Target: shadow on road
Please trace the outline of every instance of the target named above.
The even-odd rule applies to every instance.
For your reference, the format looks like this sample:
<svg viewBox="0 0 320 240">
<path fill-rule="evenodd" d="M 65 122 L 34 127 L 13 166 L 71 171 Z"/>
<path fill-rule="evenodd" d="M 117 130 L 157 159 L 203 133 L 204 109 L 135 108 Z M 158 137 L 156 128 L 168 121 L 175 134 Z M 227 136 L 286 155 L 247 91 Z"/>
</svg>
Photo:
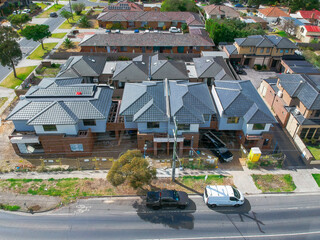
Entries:
<svg viewBox="0 0 320 240">
<path fill-rule="evenodd" d="M 193 214 L 196 210 L 196 206 L 194 202 L 189 198 L 190 204 L 185 210 L 181 210 L 177 208 L 163 208 L 160 210 L 154 210 L 147 208 L 145 203 L 145 199 L 144 198 L 142 202 L 137 200 L 133 205 L 137 212 L 137 215 L 143 220 L 155 224 L 162 224 L 171 228 L 176 229 L 194 229 L 194 218 Z"/>
</svg>

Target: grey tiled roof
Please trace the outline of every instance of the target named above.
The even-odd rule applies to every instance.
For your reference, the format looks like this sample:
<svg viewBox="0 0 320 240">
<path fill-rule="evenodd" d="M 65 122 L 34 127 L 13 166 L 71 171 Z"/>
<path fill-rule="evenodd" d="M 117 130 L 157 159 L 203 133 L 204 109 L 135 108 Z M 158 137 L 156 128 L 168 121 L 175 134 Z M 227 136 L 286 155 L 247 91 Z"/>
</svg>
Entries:
<svg viewBox="0 0 320 240">
<path fill-rule="evenodd" d="M 120 111 L 120 115 L 129 116 L 133 116 L 133 122 L 140 122 L 168 121 L 169 118 L 175 116 L 178 123 L 195 124 L 204 123 L 204 119 L 203 114 L 208 114 L 210 115 L 215 113 L 213 102 L 208 89 L 206 85 L 202 83 L 191 83 L 184 81 L 169 81 L 169 94 L 170 116 L 167 116 L 165 89 L 165 81 L 160 81 L 158 82 L 148 82 L 127 84 L 126 83 Z"/>
<path fill-rule="evenodd" d="M 278 36 L 276 35 L 266 35 L 265 37 L 269 39 L 273 44 L 277 46 L 277 48 L 290 48 L 290 49 L 294 48 L 298 48 L 294 43 L 287 38 Z"/>
<path fill-rule="evenodd" d="M 106 57 L 100 56 L 71 56 L 62 67 L 59 73 L 58 73 L 57 77 L 71 77 L 82 76 L 99 77 L 102 72 L 107 59 Z"/>
<path fill-rule="evenodd" d="M 320 75 L 320 70 L 316 67 L 310 63 L 304 60 L 283 60 L 285 59 L 281 60 L 287 65 L 288 65 L 293 72 L 297 74 L 305 73 L 306 74 L 312 74 L 316 73 Z"/>
<path fill-rule="evenodd" d="M 209 46 L 211 47 L 215 45 L 212 40 L 208 38 L 208 34 L 204 35 L 192 34 L 183 34 L 161 33 L 138 33 L 133 34 L 129 34 L 125 35 L 121 34 L 96 34 L 89 38 L 83 40 L 78 46 L 103 46 L 101 47 L 110 46 L 125 46 L 132 47 L 139 46 L 144 47 L 151 46 L 149 47 L 178 46 Z"/>
<path fill-rule="evenodd" d="M 247 81 L 215 81 L 215 89 L 217 93 L 218 97 L 223 109 L 223 114 L 228 117 L 243 117 L 246 123 L 250 124 L 261 123 L 275 123 L 276 121 L 274 117 L 250 81 L 246 80 Z"/>
<path fill-rule="evenodd" d="M 203 57 L 199 58 L 193 58 L 194 63 L 198 78 L 214 78 L 214 80 L 234 80 L 234 78 L 229 68 L 222 57 Z"/>
<path fill-rule="evenodd" d="M 238 52 L 237 48 L 233 45 L 226 45 L 224 46 L 227 51 L 229 54 L 230 55 L 234 54 L 238 54 Z"/>
<path fill-rule="evenodd" d="M 265 36 L 259 35 L 251 35 L 253 36 L 249 36 L 246 38 L 236 38 L 235 41 L 239 46 L 250 47 L 250 46 L 259 47 L 271 47 L 275 46 L 278 48 L 288 48 L 292 49 L 297 48 L 297 46 L 287 38 L 274 35 L 263 35 Z"/>
<path fill-rule="evenodd" d="M 37 125 L 54 124 L 71 125 L 76 124 L 79 120 L 88 119 L 106 119 L 110 110 L 112 99 L 113 90 L 106 86 L 99 86 L 91 84 L 80 84 L 74 79 L 61 79 L 45 79 L 37 86 L 31 87 L 25 96 L 12 111 L 7 118 L 9 120 L 23 120 L 27 121 L 28 125 Z M 75 81 L 75 85 L 71 83 Z M 68 83 L 71 85 L 66 85 Z"/>
</svg>

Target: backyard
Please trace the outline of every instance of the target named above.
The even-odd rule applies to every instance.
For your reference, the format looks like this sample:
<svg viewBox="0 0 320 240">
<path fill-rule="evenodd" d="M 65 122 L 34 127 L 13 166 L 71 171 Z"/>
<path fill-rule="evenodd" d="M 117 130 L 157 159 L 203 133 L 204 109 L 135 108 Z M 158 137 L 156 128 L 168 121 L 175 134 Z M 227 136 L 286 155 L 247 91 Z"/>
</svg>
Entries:
<svg viewBox="0 0 320 240">
<path fill-rule="evenodd" d="M 290 192 L 295 191 L 296 187 L 294 183 L 290 174 L 281 175 L 281 174 L 274 175 L 270 174 L 264 175 L 257 175 L 253 174 L 252 177 L 257 188 L 261 190 L 263 192 Z"/>
<path fill-rule="evenodd" d="M 37 66 L 28 66 L 30 67 L 26 67 L 18 68 L 16 69 L 17 75 L 18 78 L 15 78 L 13 72 L 12 72 L 1 82 L 0 86 L 14 89 L 22 83 L 36 67 Z"/>
<path fill-rule="evenodd" d="M 61 9 L 64 5 L 60 4 L 54 4 L 54 5 L 50 7 L 50 8 L 43 12 L 39 15 L 38 14 L 37 18 L 48 18 L 50 15 L 50 13 L 55 12 Z"/>
<path fill-rule="evenodd" d="M 41 60 L 48 55 L 53 48 L 59 43 L 56 42 L 54 43 L 44 43 L 44 48 L 46 49 L 42 49 L 42 47 L 40 44 L 28 57 L 28 59 L 39 60 Z"/>
</svg>

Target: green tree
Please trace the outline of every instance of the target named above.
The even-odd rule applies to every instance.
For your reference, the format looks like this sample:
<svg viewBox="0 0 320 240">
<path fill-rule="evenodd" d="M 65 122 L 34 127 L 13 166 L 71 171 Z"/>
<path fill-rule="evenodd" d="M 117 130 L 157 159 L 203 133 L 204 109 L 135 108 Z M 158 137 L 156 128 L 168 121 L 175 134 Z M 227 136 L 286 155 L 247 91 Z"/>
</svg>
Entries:
<svg viewBox="0 0 320 240">
<path fill-rule="evenodd" d="M 15 64 L 22 58 L 22 54 L 19 43 L 17 41 L 19 38 L 19 34 L 10 27 L 0 27 L 0 61 L 1 65 L 5 66 L 9 66 L 13 68 L 13 72 L 15 77 L 17 78 L 16 70 L 15 68 Z"/>
<path fill-rule="evenodd" d="M 161 7 L 161 11 L 185 11 L 194 12 L 198 12 L 198 8 L 194 0 L 164 0 L 162 3 Z"/>
<path fill-rule="evenodd" d="M 225 1 L 223 0 L 210 0 L 209 3 L 211 4 L 220 5 Z"/>
<path fill-rule="evenodd" d="M 118 160 L 114 162 L 107 176 L 107 180 L 114 186 L 119 186 L 127 181 L 131 187 L 135 188 L 140 188 L 146 184 L 150 184 L 151 180 L 156 177 L 156 169 L 149 166 L 149 164 L 147 160 L 143 158 L 141 152 L 138 150 L 129 150 L 118 159 Z"/>
<path fill-rule="evenodd" d="M 85 9 L 85 4 L 81 3 L 74 3 L 73 5 L 72 3 L 72 8 L 78 16 L 79 14 L 80 16 L 81 12 Z"/>
<path fill-rule="evenodd" d="M 8 19 L 12 25 L 16 25 L 21 29 L 23 29 L 23 24 L 27 23 L 27 22 L 32 20 L 32 18 L 27 14 L 18 14 L 14 15 L 10 15 L 8 18 Z"/>
<path fill-rule="evenodd" d="M 22 36 L 27 37 L 25 38 L 29 40 L 32 39 L 33 41 L 37 41 L 41 43 L 42 49 L 44 49 L 43 40 L 45 38 L 47 38 L 51 36 L 51 32 L 49 30 L 49 26 L 47 25 L 37 25 L 39 24 L 31 26 L 26 26 L 21 32 Z"/>
<path fill-rule="evenodd" d="M 73 14 L 70 12 L 64 9 L 60 12 L 60 14 L 63 18 L 67 19 L 68 24 L 69 23 L 69 19 L 73 17 Z"/>
<path fill-rule="evenodd" d="M 90 28 L 91 26 L 91 24 L 87 16 L 82 16 L 79 20 L 78 22 L 80 27 L 83 28 Z"/>
<path fill-rule="evenodd" d="M 75 46 L 74 42 L 73 42 L 68 38 L 66 38 L 63 43 L 64 47 L 68 49 L 73 48 Z"/>
</svg>

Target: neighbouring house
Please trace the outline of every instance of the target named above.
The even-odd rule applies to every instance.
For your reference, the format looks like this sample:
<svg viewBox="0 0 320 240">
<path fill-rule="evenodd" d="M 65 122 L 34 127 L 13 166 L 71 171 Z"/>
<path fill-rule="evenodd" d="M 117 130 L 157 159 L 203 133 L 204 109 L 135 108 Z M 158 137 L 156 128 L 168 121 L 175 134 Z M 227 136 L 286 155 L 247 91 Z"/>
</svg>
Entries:
<svg viewBox="0 0 320 240">
<path fill-rule="evenodd" d="M 184 151 L 189 151 L 191 147 L 197 150 L 199 141 L 199 129 L 216 128 L 215 113 L 215 108 L 207 86 L 203 83 L 193 83 L 186 81 L 173 81 L 163 80 L 165 81 L 134 83 L 129 83 L 125 85 L 124 93 L 120 109 L 120 115 L 124 116 L 125 130 L 137 131 L 138 147 L 142 152 L 146 144 L 147 151 L 152 152 L 156 155 L 159 153 L 169 153 L 173 148 L 173 131 L 175 127 L 174 118 L 176 119 L 177 127 L 178 154 L 182 155 Z"/>
<path fill-rule="evenodd" d="M 300 28 L 298 29 L 296 37 L 302 41 L 302 42 L 309 43 L 313 41 L 319 41 L 320 39 L 320 27 L 318 26 L 308 25 L 304 25 L 306 26 L 300 26 Z"/>
<path fill-rule="evenodd" d="M 117 12 L 121 11 L 134 12 L 143 11 L 143 6 L 144 5 L 140 4 L 130 1 L 119 1 L 112 4 L 107 6 L 107 7 L 102 10 L 105 12 Z"/>
<path fill-rule="evenodd" d="M 281 26 L 284 31 L 289 34 L 293 36 L 295 36 L 297 34 L 297 30 L 302 26 L 306 25 L 298 19 L 290 17 L 281 17 Z"/>
<path fill-rule="evenodd" d="M 231 7 L 230 7 L 223 5 L 208 5 L 203 8 L 207 19 L 216 19 L 214 18 L 221 19 L 227 18 L 230 19 L 238 19 L 240 16 L 239 12 L 238 12 Z"/>
<path fill-rule="evenodd" d="M 161 3 L 144 3 L 143 6 L 143 10 L 146 11 L 160 12 L 161 8 Z"/>
<path fill-rule="evenodd" d="M 300 10 L 300 11 L 293 15 L 300 19 L 303 19 L 307 21 L 312 24 L 317 25 L 319 25 L 320 21 L 320 11 L 318 10 Z"/>
<path fill-rule="evenodd" d="M 145 33 L 123 34 L 95 34 L 83 39 L 79 45 L 81 48 L 81 52 L 106 52 L 110 53 L 119 52 L 148 53 L 158 52 L 159 53 L 199 53 L 202 51 L 212 51 L 214 47 L 214 44 L 212 40 L 204 29 L 194 29 L 188 34 L 156 33 Z"/>
<path fill-rule="evenodd" d="M 208 86 L 212 86 L 216 80 L 234 80 L 236 79 L 233 74 L 223 57 L 203 57 L 199 58 L 193 58 L 193 62 L 190 62 L 186 63 L 186 67 L 188 72 L 190 82 L 203 82 L 207 84 Z"/>
<path fill-rule="evenodd" d="M 304 142 L 312 141 L 319 142 L 320 134 L 320 75 L 290 74 L 279 74 L 277 79 L 267 79 L 262 82 L 259 91 L 264 98 L 266 102 L 276 115 L 277 118 L 282 125 L 286 129 L 297 145 L 307 160 L 311 160 L 312 156 L 304 144 Z"/>
<path fill-rule="evenodd" d="M 281 67 L 280 72 L 288 74 L 301 74 L 316 75 L 320 75 L 320 70 L 316 67 L 307 61 L 303 60 L 290 60 L 282 59 L 281 62 Z"/>
<path fill-rule="evenodd" d="M 57 75 L 57 77 L 62 78 L 71 78 L 69 77 L 75 78 L 82 77 L 83 79 L 83 83 L 96 83 L 101 82 L 104 80 L 102 74 L 107 58 L 108 57 L 98 56 L 72 56 L 68 58 L 68 60 L 61 67 L 60 71 Z"/>
<path fill-rule="evenodd" d="M 248 23 L 246 24 L 256 23 L 260 24 L 263 29 L 267 29 L 268 22 L 262 18 L 255 16 L 241 16 L 240 19 L 243 22 Z"/>
<path fill-rule="evenodd" d="M 128 12 L 125 11 L 121 12 L 102 12 L 97 18 L 100 28 L 110 28 L 119 24 L 119 28 L 128 29 L 140 29 L 138 28 L 153 29 L 166 30 L 173 26 L 179 28 L 184 24 L 188 24 L 188 27 L 204 28 L 204 24 L 198 13 L 189 12 L 158 12 L 150 11 L 132 12 Z"/>
<path fill-rule="evenodd" d="M 292 42 L 287 38 L 281 37 L 274 35 L 253 35 L 246 38 L 236 38 L 233 45 L 227 45 L 223 46 L 223 50 L 228 54 L 230 61 L 239 64 L 248 66 L 252 68 L 256 64 L 265 65 L 269 68 L 279 70 L 281 65 L 281 60 L 283 56 L 294 55 L 295 51 L 298 47 Z"/>
<path fill-rule="evenodd" d="M 32 86 L 24 96 L 20 96 L 20 101 L 6 118 L 14 123 L 15 129 L 9 137 L 15 151 L 18 155 L 23 154 L 57 154 L 70 157 L 75 156 L 91 156 L 96 133 L 102 133 L 106 132 L 107 121 L 112 102 L 113 89 L 106 86 L 91 84 L 82 84 L 83 78 L 54 78 L 52 79 L 43 79 L 38 86 Z"/>
<path fill-rule="evenodd" d="M 212 89 L 212 94 L 217 111 L 218 127 L 219 131 L 225 131 L 234 132 L 234 135 L 241 144 L 248 149 L 252 147 L 258 147 L 262 149 L 269 149 L 273 136 L 270 132 L 273 123 L 276 123 L 276 120 L 262 99 L 253 85 L 249 80 L 241 81 L 234 81 L 222 80 L 220 81 L 215 81 L 215 85 Z"/>
<path fill-rule="evenodd" d="M 277 7 L 268 7 L 270 8 L 258 9 L 258 13 L 257 16 L 262 18 L 269 22 L 270 23 L 279 21 L 280 17 L 290 17 L 290 15 L 279 8 Z"/>
</svg>

